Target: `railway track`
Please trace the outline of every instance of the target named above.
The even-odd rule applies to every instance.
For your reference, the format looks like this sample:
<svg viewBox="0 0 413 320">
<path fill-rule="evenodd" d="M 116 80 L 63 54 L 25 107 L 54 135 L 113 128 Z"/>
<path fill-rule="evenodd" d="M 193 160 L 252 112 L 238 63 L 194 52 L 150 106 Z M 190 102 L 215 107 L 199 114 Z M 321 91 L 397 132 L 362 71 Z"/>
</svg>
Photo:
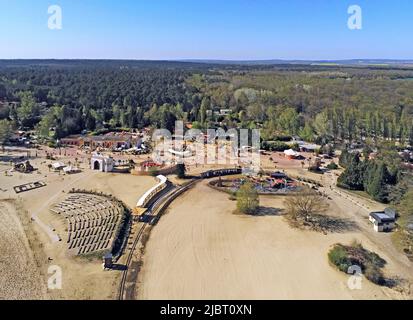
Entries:
<svg viewBox="0 0 413 320">
<path fill-rule="evenodd" d="M 131 273 L 129 272 L 133 261 L 133 257 L 140 240 L 141 240 L 143 234 L 148 225 L 148 222 L 144 222 L 137 234 L 133 242 L 132 247 L 127 257 L 126 264 L 126 269 L 123 271 L 118 294 L 118 300 L 130 300 L 133 298 L 134 292 L 128 292 L 127 284 L 128 277 Z M 193 180 L 190 184 L 177 188 L 173 186 L 170 191 L 163 194 L 158 198 L 149 206 L 148 211 L 153 218 L 151 222 L 156 219 L 159 213 L 159 209 L 161 208 L 162 204 L 169 204 L 174 198 L 178 194 L 187 188 L 197 180 Z M 133 270 L 136 276 L 138 270 Z M 153 214 L 157 212 L 157 214 Z"/>
<path fill-rule="evenodd" d="M 159 219 L 162 213 L 176 197 L 190 188 L 197 182 L 204 179 L 215 177 L 236 174 L 241 170 L 237 168 L 235 169 L 230 169 L 212 170 L 201 174 L 201 178 L 196 178 L 187 184 L 178 188 L 171 185 L 168 186 L 171 191 L 168 190 L 160 195 L 154 202 L 149 205 L 148 211 L 153 218 L 149 220 L 151 224 Z M 143 222 L 142 226 L 139 230 L 133 242 L 132 248 L 128 254 L 126 264 L 126 268 L 123 272 L 120 284 L 118 296 L 118 300 L 132 300 L 134 296 L 134 286 L 136 282 L 139 266 L 137 266 L 132 271 L 133 256 L 135 252 L 136 248 L 140 241 L 144 232 L 148 225 L 148 222 Z M 127 283 L 128 275 L 132 275 L 131 290 L 128 291 Z"/>
</svg>

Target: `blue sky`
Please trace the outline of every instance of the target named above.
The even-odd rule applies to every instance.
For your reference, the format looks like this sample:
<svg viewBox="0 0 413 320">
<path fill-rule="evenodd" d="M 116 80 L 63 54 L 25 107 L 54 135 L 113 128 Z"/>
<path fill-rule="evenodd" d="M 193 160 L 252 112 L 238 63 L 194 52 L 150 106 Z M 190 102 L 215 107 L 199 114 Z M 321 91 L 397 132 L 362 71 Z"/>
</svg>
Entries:
<svg viewBox="0 0 413 320">
<path fill-rule="evenodd" d="M 17 0 L 0 0 L 0 58 L 40 58 L 179 59 L 193 58 L 212 59 L 331 59 L 374 58 L 413 59 L 413 1 L 408 0 L 198 0 Z M 363 30 L 349 30 L 347 26 L 347 8 L 355 3 L 363 9 Z M 49 30 L 47 26 L 48 18 L 47 7 L 54 4 L 61 5 L 63 16 L 63 30 Z"/>
</svg>

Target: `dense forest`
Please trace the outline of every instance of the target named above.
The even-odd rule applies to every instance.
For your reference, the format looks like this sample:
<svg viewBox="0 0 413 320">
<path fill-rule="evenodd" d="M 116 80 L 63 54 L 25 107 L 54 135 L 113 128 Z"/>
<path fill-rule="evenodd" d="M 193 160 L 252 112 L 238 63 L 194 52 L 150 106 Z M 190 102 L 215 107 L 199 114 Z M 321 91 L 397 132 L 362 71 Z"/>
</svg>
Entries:
<svg viewBox="0 0 413 320">
<path fill-rule="evenodd" d="M 273 140 L 282 135 L 299 135 L 308 141 L 354 141 L 363 139 L 400 141 L 404 144 L 413 143 L 413 69 L 392 67 L 370 67 L 291 65 L 252 66 L 172 62 L 138 61 L 58 61 L 48 60 L 42 61 L 16 60 L 12 61 L 0 61 L 0 101 L 17 103 L 0 105 L 0 119 L 8 119 L 14 127 L 37 128 L 42 135 L 49 136 L 49 128 L 56 128 L 53 134 L 57 138 L 84 130 L 92 131 L 109 127 L 136 128 L 151 125 L 172 129 L 176 119 L 193 122 L 196 127 L 260 127 L 265 140 Z M 221 115 L 219 109 L 230 109 L 230 114 Z"/>
</svg>

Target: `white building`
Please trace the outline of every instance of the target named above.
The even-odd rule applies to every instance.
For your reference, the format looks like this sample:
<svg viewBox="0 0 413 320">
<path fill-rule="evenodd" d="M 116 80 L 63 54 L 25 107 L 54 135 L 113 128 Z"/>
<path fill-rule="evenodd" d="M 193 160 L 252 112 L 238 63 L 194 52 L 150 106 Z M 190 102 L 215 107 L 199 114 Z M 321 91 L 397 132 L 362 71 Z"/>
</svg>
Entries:
<svg viewBox="0 0 413 320">
<path fill-rule="evenodd" d="M 63 169 L 67 166 L 62 162 L 56 162 L 52 164 L 53 169 L 56 171 L 58 171 Z"/>
<path fill-rule="evenodd" d="M 114 159 L 111 157 L 103 155 L 99 153 L 93 153 L 91 159 L 91 169 L 103 172 L 112 172 L 114 168 Z"/>
<path fill-rule="evenodd" d="M 370 219 L 370 221 L 373 225 L 375 231 L 378 232 L 387 232 L 391 231 L 395 228 L 396 224 L 395 225 L 396 219 L 396 212 L 390 208 L 386 208 L 383 212 L 374 212 L 370 213 L 369 221 Z"/>
</svg>

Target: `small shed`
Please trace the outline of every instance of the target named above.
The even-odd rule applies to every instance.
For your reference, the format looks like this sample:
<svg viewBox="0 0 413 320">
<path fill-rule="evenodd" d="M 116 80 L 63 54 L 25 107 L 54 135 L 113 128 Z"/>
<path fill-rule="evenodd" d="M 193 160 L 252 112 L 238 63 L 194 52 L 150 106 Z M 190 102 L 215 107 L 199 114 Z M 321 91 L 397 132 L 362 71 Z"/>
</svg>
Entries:
<svg viewBox="0 0 413 320">
<path fill-rule="evenodd" d="M 63 168 L 64 173 L 69 174 L 71 174 L 80 173 L 81 171 L 78 167 L 70 166 L 66 167 Z"/>
<path fill-rule="evenodd" d="M 104 269 L 111 269 L 113 266 L 113 257 L 112 253 L 108 252 L 110 253 L 106 253 L 103 257 L 103 261 Z"/>
<path fill-rule="evenodd" d="M 53 169 L 56 171 L 62 170 L 62 169 L 66 167 L 66 165 L 62 162 L 56 162 L 52 164 Z"/>
<path fill-rule="evenodd" d="M 394 210 L 390 209 L 385 209 L 385 211 L 378 212 L 374 212 L 370 213 L 369 219 L 370 221 L 373 225 L 375 231 L 378 232 L 388 232 L 392 231 L 395 227 L 396 218 L 396 214 Z"/>
</svg>

